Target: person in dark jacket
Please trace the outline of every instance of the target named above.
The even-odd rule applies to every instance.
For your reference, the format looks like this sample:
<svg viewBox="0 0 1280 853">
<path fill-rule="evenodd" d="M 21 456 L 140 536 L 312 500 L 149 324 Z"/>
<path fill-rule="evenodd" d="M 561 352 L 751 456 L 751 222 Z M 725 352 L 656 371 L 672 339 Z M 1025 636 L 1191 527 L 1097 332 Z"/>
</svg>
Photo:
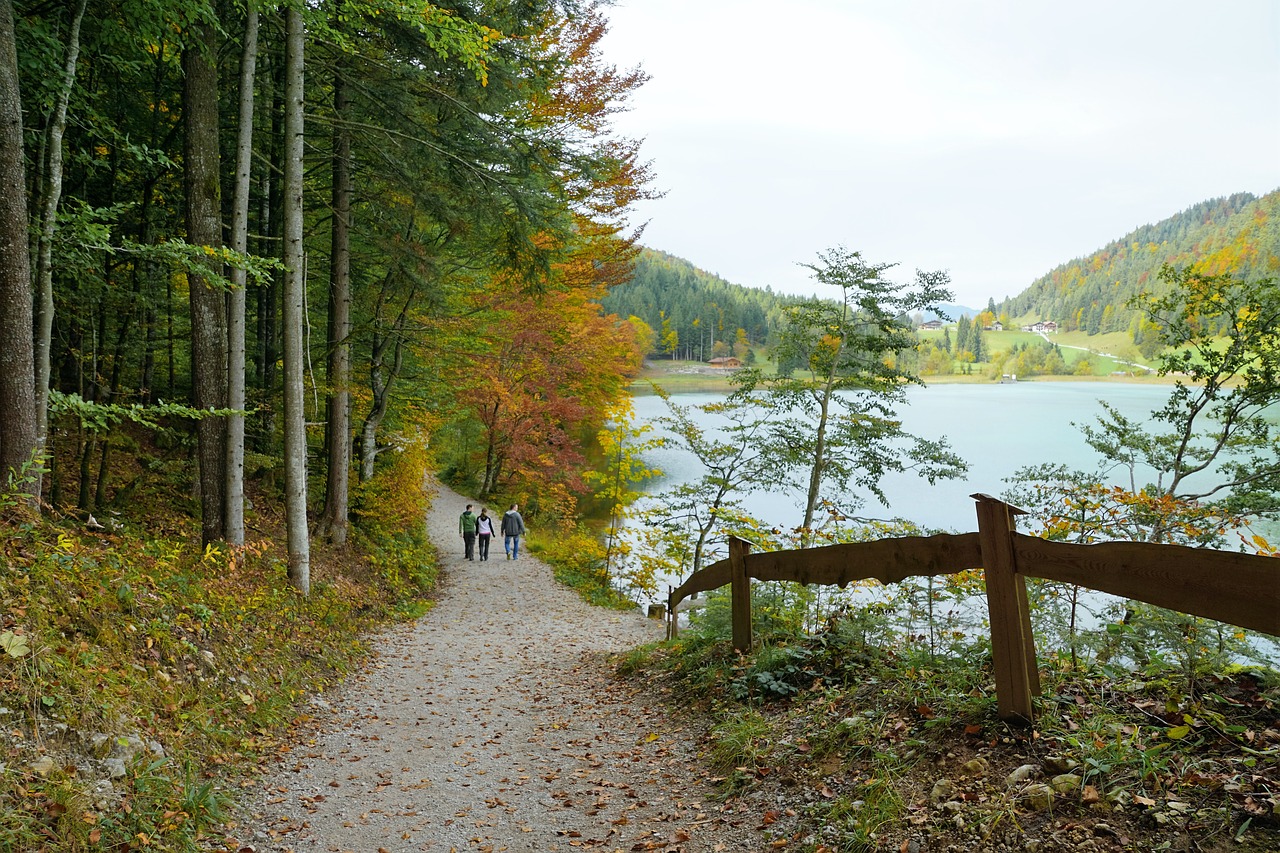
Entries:
<svg viewBox="0 0 1280 853">
<path fill-rule="evenodd" d="M 460 534 L 464 540 L 464 558 L 470 560 L 474 560 L 474 549 L 477 532 L 477 519 L 472 510 L 472 504 L 467 504 L 465 510 L 460 516 L 459 525 Z"/>
<path fill-rule="evenodd" d="M 518 559 L 520 537 L 525 534 L 525 526 L 517 504 L 512 504 L 511 508 L 504 514 L 501 523 L 501 531 L 504 537 L 504 546 L 509 560 Z"/>
</svg>

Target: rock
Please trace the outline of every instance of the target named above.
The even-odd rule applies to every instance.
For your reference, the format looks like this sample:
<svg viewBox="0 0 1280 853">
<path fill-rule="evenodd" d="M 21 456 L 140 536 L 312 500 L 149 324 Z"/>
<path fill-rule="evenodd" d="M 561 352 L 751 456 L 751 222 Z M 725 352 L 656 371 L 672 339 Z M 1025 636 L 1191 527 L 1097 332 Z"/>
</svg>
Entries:
<svg viewBox="0 0 1280 853">
<path fill-rule="evenodd" d="M 52 758 L 46 755 L 38 758 L 31 762 L 29 766 L 32 772 L 46 779 L 56 768 L 56 764 Z"/>
<path fill-rule="evenodd" d="M 117 793 L 110 781 L 105 779 L 96 781 L 88 792 L 96 809 L 105 810 L 112 808 L 116 804 Z"/>
<path fill-rule="evenodd" d="M 984 758 L 978 757 L 965 763 L 962 767 L 962 772 L 967 776 L 971 776 L 980 777 L 986 775 L 990 770 L 989 764 Z"/>
<path fill-rule="evenodd" d="M 1038 774 L 1039 768 L 1035 765 L 1029 764 L 1025 764 L 1020 766 L 1010 773 L 1006 778 L 1005 783 L 1007 787 L 1013 787 L 1029 780 Z"/>
<path fill-rule="evenodd" d="M 122 759 L 126 764 L 131 762 L 147 751 L 147 746 L 141 738 L 131 735 L 114 738 L 107 757 Z"/>
<path fill-rule="evenodd" d="M 104 733 L 94 733 L 89 736 L 89 743 L 92 754 L 97 757 L 104 757 L 111 751 L 111 737 Z"/>
<path fill-rule="evenodd" d="M 116 779 L 125 777 L 127 772 L 125 762 L 119 758 L 107 758 L 102 761 L 102 767 L 104 771 L 109 779 Z"/>
<path fill-rule="evenodd" d="M 1027 787 L 1020 796 L 1020 800 L 1026 807 L 1037 811 L 1049 808 L 1054 800 L 1054 792 L 1049 786 L 1041 783 L 1034 783 Z"/>
<path fill-rule="evenodd" d="M 934 783 L 931 793 L 930 798 L 933 803 L 940 803 L 951 799 L 957 792 L 957 788 L 954 783 L 947 779 L 940 779 Z"/>
<path fill-rule="evenodd" d="M 1058 774 L 1069 772 L 1079 766 L 1079 762 L 1069 757 L 1060 755 L 1052 755 L 1046 757 L 1043 762 L 1046 769 Z"/>
<path fill-rule="evenodd" d="M 1058 793 L 1070 793 L 1079 789 L 1082 781 L 1081 777 L 1075 774 L 1067 773 L 1054 776 L 1049 783 L 1051 788 Z"/>
</svg>

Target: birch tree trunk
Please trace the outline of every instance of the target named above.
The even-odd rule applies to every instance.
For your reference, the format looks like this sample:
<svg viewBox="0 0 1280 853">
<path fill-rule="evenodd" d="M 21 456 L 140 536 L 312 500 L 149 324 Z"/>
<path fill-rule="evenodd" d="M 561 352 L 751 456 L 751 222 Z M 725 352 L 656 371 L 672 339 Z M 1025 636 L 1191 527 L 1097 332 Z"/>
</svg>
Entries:
<svg viewBox="0 0 1280 853">
<path fill-rule="evenodd" d="M 247 252 L 248 214 L 254 117 L 254 82 L 257 56 L 258 14 L 256 7 L 250 3 L 247 14 L 240 72 L 240 95 L 236 166 L 230 239 L 232 249 L 243 254 Z M 233 286 L 228 302 L 228 409 L 244 410 L 246 405 L 246 371 L 245 331 L 247 272 L 241 268 L 232 268 L 231 275 Z M 226 467 L 226 539 L 232 546 L 244 545 L 244 475 L 245 417 L 234 413 L 227 422 Z"/>
<path fill-rule="evenodd" d="M 21 103 L 11 0 L 0 0 L 0 186 L 5 188 L 0 194 L 0 413 L 0 491 L 6 491 L 10 480 L 35 456 L 37 444 L 30 261 Z M 28 494 L 30 506 L 38 505 L 34 483 L 18 485 L 19 492 Z"/>
<path fill-rule="evenodd" d="M 217 49 L 216 31 L 205 22 L 193 23 L 182 59 L 184 75 L 184 141 L 187 239 L 192 245 L 218 247 L 222 245 L 220 197 Z M 197 409 L 225 408 L 227 371 L 226 349 L 227 333 L 226 300 L 223 290 L 204 276 L 188 273 L 191 315 L 192 387 L 193 405 Z M 205 417 L 196 422 L 202 516 L 202 540 L 206 545 L 225 537 L 225 450 L 226 426 L 223 418 Z"/>
<path fill-rule="evenodd" d="M 329 300 L 326 443 L 328 464 L 325 507 L 321 523 L 321 532 L 337 545 L 345 544 L 347 534 L 351 453 L 350 418 L 350 281 L 351 141 L 350 131 L 345 124 L 349 103 L 349 97 L 343 69 L 339 67 L 334 76 L 334 96 L 335 123 L 333 133 L 331 267 Z"/>
<path fill-rule="evenodd" d="M 36 313 L 35 362 L 35 410 L 38 452 L 44 454 L 48 441 L 48 402 L 51 368 L 51 349 L 54 306 L 52 276 L 52 246 L 56 230 L 56 218 L 62 190 L 63 162 L 63 141 L 69 97 L 75 81 L 79 50 L 79 34 L 87 0 L 80 0 L 74 10 L 68 34 L 66 59 L 56 101 L 48 121 L 45 137 L 46 165 L 43 184 L 40 191 L 39 231 L 36 254 L 36 294 L 39 308 Z M 42 475 L 37 471 L 33 492 L 38 495 L 42 489 Z"/>
<path fill-rule="evenodd" d="M 305 285 L 303 273 L 303 63 L 304 41 L 302 16 L 296 5 L 290 4 L 286 11 L 286 48 L 283 185 L 284 267 L 283 333 L 284 337 L 283 394 L 286 517 L 289 581 L 305 595 L 309 593 L 309 545 L 306 508 L 306 438 L 304 416 L 303 292 Z"/>
</svg>

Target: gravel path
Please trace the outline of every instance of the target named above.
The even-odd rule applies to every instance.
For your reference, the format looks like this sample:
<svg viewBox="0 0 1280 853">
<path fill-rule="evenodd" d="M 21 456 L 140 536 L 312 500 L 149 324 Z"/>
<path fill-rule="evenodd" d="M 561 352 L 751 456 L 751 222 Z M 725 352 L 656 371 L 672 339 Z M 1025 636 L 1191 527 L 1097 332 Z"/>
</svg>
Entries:
<svg viewBox="0 0 1280 853">
<path fill-rule="evenodd" d="M 444 578 L 437 605 L 422 619 L 377 636 L 372 661 L 337 694 L 316 701 L 315 721 L 283 765 L 263 780 L 244 831 L 250 851 L 351 851 L 358 853 L 414 851 L 743 851 L 766 848 L 752 820 L 714 802 L 696 750 L 697 732 L 684 729 L 639 689 L 613 678 L 605 655 L 660 638 L 661 625 L 640 615 L 592 608 L 554 581 L 548 566 L 524 554 L 516 561 L 506 561 L 498 540 L 489 561 L 464 561 L 456 520 L 467 500 L 439 485 L 427 526 L 442 556 Z"/>
</svg>

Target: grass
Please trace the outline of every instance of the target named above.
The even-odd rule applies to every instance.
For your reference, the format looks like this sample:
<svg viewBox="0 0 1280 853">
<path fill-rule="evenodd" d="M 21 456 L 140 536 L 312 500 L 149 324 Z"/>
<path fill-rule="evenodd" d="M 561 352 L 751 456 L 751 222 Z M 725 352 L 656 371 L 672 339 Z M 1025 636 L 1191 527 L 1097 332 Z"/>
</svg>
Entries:
<svg viewBox="0 0 1280 853">
<path fill-rule="evenodd" d="M 1089 336 L 1082 332 L 1054 333 L 1048 340 L 1060 346 L 1064 361 L 1071 368 L 1082 358 L 1091 357 L 1094 363 L 1093 378 L 1109 377 L 1116 373 L 1131 373 L 1138 369 L 1125 361 L 1146 364 L 1125 333 Z M 984 332 L 984 345 L 991 352 L 1007 352 L 1017 345 L 1038 346 L 1045 342 L 1045 338 L 1039 334 L 1014 330 Z M 943 331 L 920 331 L 921 339 L 941 340 Z M 981 361 L 971 368 L 982 375 L 981 381 L 991 381 L 984 376 L 990 363 Z M 1037 380 L 1083 378 L 1072 376 L 1037 376 Z M 931 376 L 928 381 L 954 381 L 945 376 Z"/>
</svg>

